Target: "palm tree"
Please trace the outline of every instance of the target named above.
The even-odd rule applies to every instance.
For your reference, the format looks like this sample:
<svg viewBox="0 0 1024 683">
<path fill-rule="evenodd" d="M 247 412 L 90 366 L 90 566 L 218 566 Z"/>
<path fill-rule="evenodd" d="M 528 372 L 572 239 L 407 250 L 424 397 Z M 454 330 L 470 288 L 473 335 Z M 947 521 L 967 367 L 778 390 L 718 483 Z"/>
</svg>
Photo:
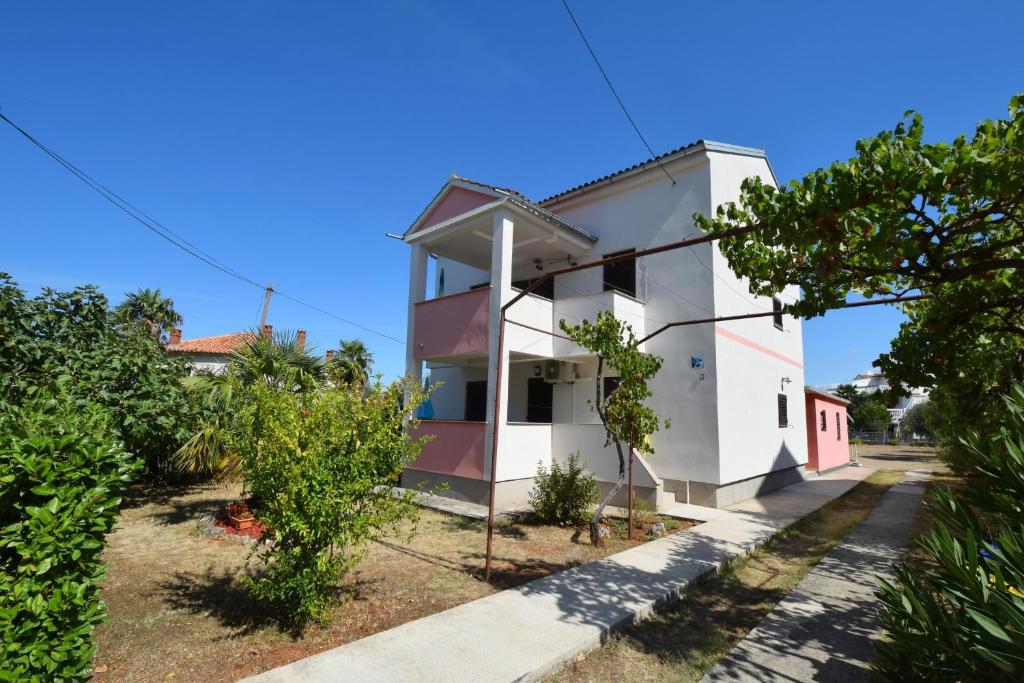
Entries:
<svg viewBox="0 0 1024 683">
<path fill-rule="evenodd" d="M 172 299 L 163 296 L 159 289 L 140 289 L 133 293 L 126 293 L 125 298 L 114 310 L 115 319 L 122 324 L 138 324 L 148 331 L 153 337 L 159 337 L 162 331 L 169 332 L 182 323 L 184 318 L 174 309 L 174 303 Z"/>
<path fill-rule="evenodd" d="M 339 348 L 328 366 L 328 374 L 335 383 L 341 385 L 365 385 L 369 380 L 373 362 L 372 354 L 360 339 L 340 340 Z"/>
<path fill-rule="evenodd" d="M 234 354 L 225 375 L 198 375 L 184 380 L 191 399 L 204 416 L 197 432 L 173 455 L 179 471 L 192 476 L 213 476 L 219 478 L 230 478 L 240 474 L 240 463 L 237 455 L 228 449 L 225 438 L 246 388 L 258 384 L 301 393 L 314 389 L 322 384 L 324 377 L 323 360 L 299 344 L 297 334 L 289 331 L 277 331 L 269 338 L 254 333 L 243 349 Z"/>
<path fill-rule="evenodd" d="M 299 344 L 297 334 L 291 331 L 283 330 L 274 332 L 270 338 L 256 334 L 232 359 L 230 369 L 245 387 L 259 381 L 275 387 L 288 388 L 297 391 L 306 391 L 323 382 L 325 371 L 323 360 L 303 345 Z"/>
<path fill-rule="evenodd" d="M 225 439 L 235 407 L 237 391 L 241 388 L 236 378 L 228 374 L 200 374 L 184 378 L 182 382 L 191 401 L 204 415 L 197 432 L 174 453 L 174 462 L 179 471 L 190 476 L 212 476 L 216 478 L 233 478 L 240 474 L 240 461 L 230 452 Z"/>
</svg>

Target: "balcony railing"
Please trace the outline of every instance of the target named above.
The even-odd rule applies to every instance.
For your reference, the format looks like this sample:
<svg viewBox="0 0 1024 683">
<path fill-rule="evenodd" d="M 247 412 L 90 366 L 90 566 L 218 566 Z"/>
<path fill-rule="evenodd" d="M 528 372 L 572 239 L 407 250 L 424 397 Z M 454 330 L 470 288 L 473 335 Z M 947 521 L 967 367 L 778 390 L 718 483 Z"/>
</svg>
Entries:
<svg viewBox="0 0 1024 683">
<path fill-rule="evenodd" d="M 486 422 L 453 421 L 445 420 L 423 420 L 412 432 L 411 437 L 415 439 L 429 435 L 433 437 L 423 448 L 420 456 L 407 468 L 411 469 L 474 479 L 483 479 L 484 451 Z"/>
<path fill-rule="evenodd" d="M 454 294 L 417 303 L 415 309 L 414 339 L 416 359 L 424 359 L 469 355 L 486 353 L 488 349 L 488 339 L 490 288 L 486 287 Z"/>
</svg>

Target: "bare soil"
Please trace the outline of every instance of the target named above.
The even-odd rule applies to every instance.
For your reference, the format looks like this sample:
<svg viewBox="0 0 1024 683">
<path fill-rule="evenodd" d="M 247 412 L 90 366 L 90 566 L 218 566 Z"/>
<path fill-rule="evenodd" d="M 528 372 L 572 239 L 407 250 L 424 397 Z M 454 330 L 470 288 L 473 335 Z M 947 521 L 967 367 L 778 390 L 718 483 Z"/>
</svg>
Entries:
<svg viewBox="0 0 1024 683">
<path fill-rule="evenodd" d="M 933 472 L 943 472 L 948 469 L 938 457 L 935 447 L 927 446 L 860 444 L 856 446 L 859 461 L 865 466 L 880 469 L 892 469 L 904 471 L 911 470 Z"/>
<path fill-rule="evenodd" d="M 110 563 L 102 594 L 111 620 L 97 629 L 96 681 L 232 681 L 556 572 L 641 544 L 614 533 L 608 548 L 592 548 L 585 530 L 548 526 L 503 523 L 496 529 L 491 586 L 482 581 L 486 527 L 482 522 L 425 510 L 411 543 L 385 539 L 371 544 L 368 556 L 339 585 L 341 599 L 329 627 L 311 628 L 298 640 L 278 630 L 272 610 L 250 597 L 238 583 L 250 547 L 231 538 L 203 536 L 197 517 L 216 513 L 239 495 L 238 485 L 202 485 L 176 488 L 138 488 L 125 503 L 117 529 L 109 536 L 105 559 Z"/>
<path fill-rule="evenodd" d="M 903 476 L 903 471 L 881 470 L 873 473 L 850 491 L 776 536 L 761 549 L 722 572 L 696 585 L 680 600 L 670 604 L 647 620 L 626 629 L 596 651 L 579 657 L 548 678 L 548 682 L 645 681 L 697 681 L 798 584 L 803 578 L 871 509 L 890 486 Z"/>
</svg>

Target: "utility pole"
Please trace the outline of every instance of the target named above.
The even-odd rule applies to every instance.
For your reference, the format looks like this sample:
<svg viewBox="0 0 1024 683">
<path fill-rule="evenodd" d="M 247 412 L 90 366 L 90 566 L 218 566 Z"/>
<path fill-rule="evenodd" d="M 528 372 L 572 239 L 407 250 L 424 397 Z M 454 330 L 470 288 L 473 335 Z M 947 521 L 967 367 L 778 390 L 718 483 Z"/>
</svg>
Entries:
<svg viewBox="0 0 1024 683">
<path fill-rule="evenodd" d="M 265 294 L 260 323 L 260 328 L 261 333 L 265 327 L 267 320 L 269 305 L 272 293 L 274 292 L 272 283 L 269 283 L 265 289 Z"/>
</svg>

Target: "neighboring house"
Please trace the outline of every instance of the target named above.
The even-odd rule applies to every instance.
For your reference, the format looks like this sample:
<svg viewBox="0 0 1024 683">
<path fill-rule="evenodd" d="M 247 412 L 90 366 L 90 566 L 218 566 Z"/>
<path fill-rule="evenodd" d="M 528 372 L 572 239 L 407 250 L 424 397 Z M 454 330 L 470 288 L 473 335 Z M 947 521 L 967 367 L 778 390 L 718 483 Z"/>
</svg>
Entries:
<svg viewBox="0 0 1024 683">
<path fill-rule="evenodd" d="M 173 354 L 180 354 L 185 358 L 191 374 L 203 372 L 222 374 L 226 371 L 232 356 L 257 338 L 254 332 L 240 332 L 185 340 L 181 339 L 182 330 L 175 327 L 165 347 L 166 352 Z M 306 334 L 305 330 L 298 330 L 296 334 L 299 345 L 304 345 Z M 263 336 L 270 337 L 272 333 L 272 325 L 264 325 L 262 332 Z"/>
<path fill-rule="evenodd" d="M 848 465 L 850 460 L 849 447 L 849 431 L 847 413 L 848 401 L 832 394 L 805 386 L 805 408 L 808 443 L 808 469 L 819 473 Z"/>
<path fill-rule="evenodd" d="M 699 234 L 691 217 L 696 211 L 710 216 L 721 203 L 738 199 L 742 180 L 753 175 L 776 184 L 769 164 L 762 150 L 702 141 L 535 202 L 513 190 L 452 176 L 403 236 L 411 247 L 407 359 L 407 372 L 420 378 L 425 362 L 437 391 L 432 395 L 433 420 L 422 422 L 417 432 L 434 436 L 403 476 L 403 484 L 448 484 L 443 495 L 484 503 L 488 498 L 492 425 L 498 425 L 496 506 L 505 507 L 524 503 L 538 468 L 579 453 L 606 492 L 617 477 L 617 457 L 588 401 L 615 386 L 615 376 L 596 386 L 596 356 L 557 336 L 559 320 L 594 319 L 600 310 L 611 310 L 643 337 L 665 322 L 777 310 L 776 316 L 674 328 L 647 341 L 641 349 L 666 359 L 652 385 L 651 407 L 672 426 L 652 436 L 654 455 L 637 457 L 635 476 L 637 494 L 659 505 L 677 500 L 718 507 L 803 479 L 808 458 L 803 389 L 804 374 L 801 321 L 781 313 L 783 303 L 797 299 L 798 288 L 788 288 L 779 299 L 752 296 L 712 243 L 563 275 L 509 308 L 503 351 L 498 354 L 497 325 L 500 306 L 542 272 L 615 254 L 661 245 Z M 427 297 L 427 257 L 436 257 L 431 299 Z M 504 370 L 496 408 L 494 380 L 499 363 Z"/>
<path fill-rule="evenodd" d="M 895 406 L 889 409 L 893 425 L 898 426 L 904 414 L 912 408 L 928 401 L 930 392 L 929 388 L 914 387 L 909 390 L 909 394 L 898 398 Z M 870 394 L 891 389 L 885 375 L 880 373 L 865 372 L 857 375 L 850 383 L 860 394 Z M 833 391 L 840 385 L 828 385 L 822 389 L 828 391 Z"/>
</svg>

